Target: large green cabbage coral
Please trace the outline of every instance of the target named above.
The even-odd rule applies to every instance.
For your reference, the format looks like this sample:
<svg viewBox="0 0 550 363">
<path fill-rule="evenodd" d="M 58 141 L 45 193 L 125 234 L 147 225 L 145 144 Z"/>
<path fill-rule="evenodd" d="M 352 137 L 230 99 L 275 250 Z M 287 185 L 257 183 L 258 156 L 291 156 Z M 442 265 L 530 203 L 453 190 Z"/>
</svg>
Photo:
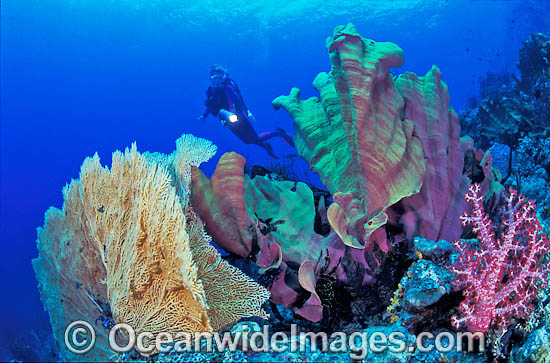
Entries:
<svg viewBox="0 0 550 363">
<path fill-rule="evenodd" d="M 289 95 L 276 98 L 273 102 L 275 108 L 284 107 L 294 119 L 296 148 L 300 154 L 321 177 L 323 183 L 334 196 L 334 203 L 329 207 L 328 214 L 331 225 L 346 245 L 357 248 L 363 248 L 369 236 L 387 221 L 386 209 L 403 198 L 419 192 L 426 167 L 421 141 L 414 133 L 414 123 L 404 117 L 405 102 L 393 80 L 388 68 L 402 66 L 404 57 L 402 50 L 393 43 L 382 43 L 362 38 L 352 24 L 342 27 L 336 27 L 333 37 L 328 37 L 327 46 L 332 64 L 331 73 L 320 73 L 312 83 L 320 94 L 320 98 L 314 97 L 304 100 L 299 99 L 300 90 L 294 87 Z"/>
</svg>

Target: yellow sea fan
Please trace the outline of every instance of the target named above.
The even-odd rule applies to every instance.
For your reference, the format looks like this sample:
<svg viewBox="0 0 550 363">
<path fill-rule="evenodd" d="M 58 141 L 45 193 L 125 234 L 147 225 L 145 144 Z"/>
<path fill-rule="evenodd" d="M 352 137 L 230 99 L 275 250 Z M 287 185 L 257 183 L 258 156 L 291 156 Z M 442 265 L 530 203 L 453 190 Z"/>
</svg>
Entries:
<svg viewBox="0 0 550 363">
<path fill-rule="evenodd" d="M 112 315 L 116 323 L 128 323 L 137 333 L 184 332 L 201 332 L 219 328 L 240 318 L 255 315 L 266 316 L 260 307 L 269 296 L 268 292 L 237 269 L 227 264 L 210 244 L 201 222 L 186 203 L 189 183 L 185 169 L 205 161 L 215 150 L 211 143 L 198 141 L 191 144 L 207 148 L 202 152 L 196 149 L 193 155 L 185 156 L 186 150 L 180 143 L 191 140 L 189 136 L 179 142 L 177 151 L 170 156 L 138 154 L 135 144 L 123 153 L 115 151 L 111 169 L 102 167 L 97 155 L 84 161 L 79 178 L 63 190 L 65 199 L 62 212 L 52 207 L 47 213 L 45 227 L 39 230 L 38 246 L 39 256 L 33 262 L 43 302 L 49 312 L 55 336 L 65 360 L 112 360 L 113 353 L 106 344 L 107 332 L 99 325 L 98 341 L 100 350 L 93 350 L 86 355 L 76 356 L 64 349 L 64 329 L 71 321 L 83 319 L 93 323 L 99 315 Z"/>
<path fill-rule="evenodd" d="M 214 247 L 209 244 L 210 238 L 204 231 L 202 222 L 195 213 L 188 213 L 189 232 L 195 237 L 192 243 L 192 253 L 197 266 L 197 273 L 202 282 L 208 305 L 208 316 L 213 329 L 218 330 L 243 318 L 258 316 L 268 320 L 268 315 L 261 307 L 266 302 L 270 295 L 269 291 L 259 285 L 237 268 L 224 261 Z"/>
<path fill-rule="evenodd" d="M 105 252 L 107 275 L 106 281 L 109 300 L 115 321 L 128 323 L 139 333 L 211 331 L 205 308 L 201 303 L 205 301 L 204 292 L 191 256 L 185 216 L 171 178 L 166 169 L 148 161 L 138 153 L 134 144 L 130 150 L 126 149 L 126 153 L 114 152 L 111 172 L 97 173 L 101 169 L 98 158 L 84 164 L 81 182 L 85 191 L 91 191 L 82 195 L 90 219 L 98 223 L 94 236 Z M 101 193 L 93 191 L 97 185 L 101 185 Z"/>
</svg>

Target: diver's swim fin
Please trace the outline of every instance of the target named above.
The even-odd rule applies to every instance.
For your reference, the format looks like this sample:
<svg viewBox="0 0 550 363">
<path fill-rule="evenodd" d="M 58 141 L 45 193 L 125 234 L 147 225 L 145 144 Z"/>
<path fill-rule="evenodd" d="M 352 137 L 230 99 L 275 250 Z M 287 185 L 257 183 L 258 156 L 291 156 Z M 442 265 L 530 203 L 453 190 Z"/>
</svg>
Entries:
<svg viewBox="0 0 550 363">
<path fill-rule="evenodd" d="M 264 142 L 262 146 L 264 147 L 269 155 L 275 159 L 280 159 L 274 152 L 272 147 L 268 142 Z"/>
<path fill-rule="evenodd" d="M 295 148 L 295 145 L 292 136 L 288 135 L 285 130 L 281 128 L 277 128 L 277 129 L 279 132 L 281 137 L 287 144 L 293 148 Z"/>
</svg>

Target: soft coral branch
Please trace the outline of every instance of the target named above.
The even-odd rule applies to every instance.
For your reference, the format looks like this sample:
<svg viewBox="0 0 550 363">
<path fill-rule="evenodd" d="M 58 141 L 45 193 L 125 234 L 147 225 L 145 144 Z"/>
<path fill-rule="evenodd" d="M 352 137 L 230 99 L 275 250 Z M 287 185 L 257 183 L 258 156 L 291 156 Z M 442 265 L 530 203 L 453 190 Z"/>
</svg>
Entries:
<svg viewBox="0 0 550 363">
<path fill-rule="evenodd" d="M 502 211 L 502 220 L 499 237 L 496 236 L 497 228 L 484 210 L 480 184 L 472 184 L 464 197 L 472 205 L 472 212 L 463 214 L 460 218 L 463 225 L 473 225 L 473 230 L 478 236 L 480 248 L 469 248 L 465 241 L 455 241 L 454 245 L 460 255 L 451 270 L 457 277 L 453 284 L 456 290 L 462 289 L 465 299 L 459 306 L 462 317 L 452 316 L 452 324 L 457 328 L 465 326 L 472 332 L 487 332 L 493 325 L 503 328 L 509 325 L 513 318 L 521 318 L 527 316 L 532 310 L 531 303 L 536 295 L 537 289 L 547 285 L 550 268 L 540 262 L 542 256 L 548 254 L 550 246 L 547 236 L 541 233 L 542 228 L 534 212 L 536 205 L 531 201 L 525 201 L 525 197 L 510 189 L 509 195 L 505 197 L 506 203 Z"/>
</svg>

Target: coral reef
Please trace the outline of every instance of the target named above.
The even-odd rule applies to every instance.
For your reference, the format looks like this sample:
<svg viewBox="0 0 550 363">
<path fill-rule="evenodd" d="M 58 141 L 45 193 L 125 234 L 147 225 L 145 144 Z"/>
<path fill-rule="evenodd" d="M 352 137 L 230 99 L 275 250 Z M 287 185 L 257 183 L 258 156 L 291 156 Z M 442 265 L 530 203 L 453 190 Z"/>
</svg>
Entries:
<svg viewBox="0 0 550 363">
<path fill-rule="evenodd" d="M 518 327 L 528 333 L 527 337 L 522 341 L 520 345 L 513 348 L 509 358 L 511 362 L 546 362 L 550 361 L 550 288 L 540 290 L 537 299 L 537 304 L 533 313 L 526 322 Z M 550 275 L 546 277 L 550 282 Z"/>
<path fill-rule="evenodd" d="M 520 49 L 519 54 L 518 68 L 521 73 L 521 81 L 518 83 L 521 90 L 527 93 L 531 93 L 534 87 L 541 81 L 540 76 L 550 76 L 550 39 L 547 35 L 540 33 L 534 33 L 524 42 L 524 46 Z"/>
<path fill-rule="evenodd" d="M 542 362 L 544 363 L 549 361 L 550 357 L 550 328 L 546 327 L 547 328 L 541 328 L 531 333 L 523 344 L 512 356 L 510 362 L 526 362 L 535 363 Z"/>
<path fill-rule="evenodd" d="M 445 240 L 441 240 L 436 242 L 420 237 L 414 238 L 414 245 L 416 250 L 423 258 L 437 262 L 445 261 L 445 260 L 453 251 L 453 245 Z"/>
<path fill-rule="evenodd" d="M 375 325 L 357 332 L 349 347 L 339 342 L 342 340 L 337 336 L 327 340 L 327 346 L 332 347 L 331 351 L 321 352 L 319 345 L 316 350 L 310 346 L 309 339 L 306 335 L 297 335 L 283 338 L 278 340 L 279 348 L 275 350 L 271 348 L 261 352 L 248 350 L 231 350 L 226 347 L 222 347 L 213 342 L 214 349 L 210 351 L 206 349 L 207 343 L 203 343 L 201 351 L 197 352 L 176 352 L 172 351 L 160 354 L 157 359 L 158 363 L 171 362 L 309 362 L 353 362 L 362 361 L 366 362 L 417 363 L 424 362 L 429 363 L 434 362 L 477 363 L 486 361 L 483 354 L 459 352 L 454 350 L 442 352 L 434 350 L 429 351 L 414 349 L 402 349 L 415 347 L 415 336 L 407 331 L 402 325 L 397 323 L 387 326 Z M 387 348 L 382 344 L 369 345 L 369 337 L 391 337 Z M 434 344 L 434 338 L 427 338 L 423 340 L 426 346 Z M 255 322 L 243 321 L 239 326 L 253 326 Z M 293 342 L 297 348 L 293 352 L 289 347 Z M 450 333 L 450 339 L 456 340 L 456 334 Z M 448 345 L 448 339 L 441 344 Z M 322 340 L 318 338 L 317 343 Z"/>
<path fill-rule="evenodd" d="M 518 68 L 521 74 L 521 80 L 512 75 L 513 81 L 506 75 L 488 75 L 481 90 L 483 100 L 481 104 L 463 113 L 461 119 L 464 131 L 473 136 L 477 144 L 486 149 L 490 148 L 496 167 L 502 174 L 501 182 L 507 187 L 512 187 L 537 203 L 539 209 L 538 214 L 545 229 L 550 219 L 550 200 L 544 191 L 550 187 L 548 152 L 550 145 L 549 137 L 550 133 L 550 67 L 548 55 L 550 42 L 548 36 L 539 33 L 531 35 L 519 52 Z"/>
<path fill-rule="evenodd" d="M 38 245 L 39 257 L 33 261 L 44 305 L 49 312 L 56 340 L 62 348 L 65 327 L 74 320 L 94 321 L 110 319 L 118 323 L 127 323 L 138 332 L 187 332 L 216 330 L 243 317 L 256 315 L 267 317 L 260 307 L 269 295 L 267 291 L 238 270 L 222 260 L 216 250 L 212 247 L 200 221 L 186 202 L 178 196 L 176 185 L 183 185 L 183 191 L 187 194 L 191 166 L 196 166 L 211 157 L 214 150 L 209 142 L 185 136 L 184 141 L 194 140 L 195 155 L 177 155 L 186 152 L 183 142 L 177 142 L 178 148 L 171 157 L 138 154 L 135 144 L 123 153 L 115 151 L 111 169 L 101 167 L 97 155 L 84 161 L 79 178 L 64 189 L 65 202 L 62 211 L 51 207 L 46 214 L 45 227 L 39 230 Z M 111 360 L 114 353 L 107 347 L 107 326 L 97 338 L 96 349 L 86 355 L 76 355 L 61 348 L 62 357 L 67 360 Z M 170 169 L 177 176 L 175 181 L 170 175 Z"/>
<path fill-rule="evenodd" d="M 518 97 L 508 97 L 504 96 L 496 99 L 489 98 L 484 100 L 479 108 L 478 114 L 481 124 L 482 147 L 486 147 L 492 143 L 498 141 L 510 146 L 514 146 L 523 132 L 534 129 L 533 116 L 530 107 L 526 100 Z"/>
<path fill-rule="evenodd" d="M 511 187 L 537 203 L 537 217 L 543 231 L 549 234 L 550 200 L 546 192 L 550 187 L 548 162 L 550 113 L 549 37 L 538 32 L 525 41 L 519 52 L 518 68 L 521 74 L 520 80 L 514 75 L 488 75 L 480 85 L 481 105 L 473 107 L 462 115 L 463 130 L 473 137 L 478 145 L 490 149 L 494 161 L 493 166 L 502 172 L 501 182 L 507 187 Z M 522 361 L 548 361 L 548 344 L 540 344 L 539 339 L 544 335 L 545 323 L 544 312 L 547 307 L 547 298 L 543 296 L 544 290 L 539 290 L 536 310 L 514 327 L 504 328 L 501 334 L 494 339 L 492 351 L 493 356 L 501 360 Z M 498 217 L 498 199 L 484 203 L 492 218 Z"/>
<path fill-rule="evenodd" d="M 284 108 L 294 120 L 296 150 L 321 180 L 326 191 L 307 182 L 293 167 L 295 160 L 272 165 L 247 167 L 245 158 L 233 152 L 222 155 L 210 179 L 198 167 L 217 152 L 211 142 L 186 134 L 176 141 L 176 151 L 169 155 L 138 152 L 136 146 L 114 154 L 111 168 L 101 166 L 97 155 L 84 161 L 79 178 L 65 187 L 63 209 L 50 208 L 38 233 L 39 257 L 33 261 L 42 299 L 50 316 L 55 338 L 64 360 L 249 361 L 352 361 L 348 350 L 336 353 L 275 351 L 251 352 L 244 347 L 244 338 L 269 326 L 273 332 L 288 332 L 292 322 L 303 332 L 401 333 L 410 349 L 419 331 L 444 332 L 449 342 L 462 330 L 486 332 L 491 346 L 490 352 L 470 353 L 414 350 L 366 352 L 365 359 L 393 362 L 477 362 L 509 358 L 516 361 L 542 361 L 548 357 L 548 285 L 550 243 L 544 233 L 544 218 L 550 219 L 548 188 L 550 169 L 549 101 L 548 38 L 540 33 L 532 36 L 520 53 L 521 82 L 512 75 L 488 75 L 480 87 L 483 100 L 465 115 L 464 128 L 475 137 L 461 136 L 461 123 L 450 103 L 448 89 L 436 65 L 423 76 L 408 72 L 395 76 L 389 70 L 403 65 L 404 53 L 396 44 L 379 42 L 361 37 L 352 24 L 336 28 L 325 44 L 331 61 L 330 73 L 319 73 L 312 83 L 320 96 L 302 100 L 297 87 L 272 101 L 275 109 Z M 114 354 L 106 340 L 114 323 L 128 323 L 138 332 L 202 332 L 225 331 L 240 339 L 235 350 L 159 353 L 156 348 L 137 356 Z M 85 320 L 98 327 L 96 350 L 77 356 L 62 347 L 65 327 L 73 320 Z M 521 195 L 520 191 L 538 202 L 540 209 Z M 503 194 L 503 184 L 517 188 Z"/>
<path fill-rule="evenodd" d="M 299 89 L 293 88 L 289 96 L 277 97 L 273 102 L 275 108 L 284 107 L 294 119 L 297 151 L 310 163 L 312 169 L 320 175 L 324 184 L 334 196 L 334 203 L 329 207 L 328 216 L 332 227 L 346 245 L 356 248 L 370 247 L 368 238 L 378 228 L 386 223 L 388 208 L 400 201 L 399 206 L 405 209 L 394 222 L 404 224 L 409 239 L 418 234 L 433 239 L 452 239 L 460 236 L 460 225 L 456 218 L 466 209 L 462 197 L 470 180 L 462 176 L 465 152 L 472 147 L 468 139 L 460 139 L 460 125 L 457 115 L 449 105 L 449 94 L 438 68 L 434 66 L 423 78 L 407 72 L 393 80 L 388 68 L 402 65 L 403 53 L 392 43 L 378 43 L 361 37 L 351 25 L 337 28 L 327 43 L 332 65 L 330 74 L 320 73 L 312 83 L 322 97 L 299 100 Z M 384 250 L 383 240 L 378 239 L 379 247 Z"/>
<path fill-rule="evenodd" d="M 450 292 L 450 284 L 452 276 L 441 267 L 429 260 L 421 259 L 413 264 L 409 269 L 410 277 L 400 282 L 404 289 L 403 298 L 405 303 L 410 308 L 422 309 L 436 303 L 446 294 Z"/>
<path fill-rule="evenodd" d="M 332 65 L 330 74 L 320 73 L 313 82 L 321 97 L 300 100 L 298 88 L 272 101 L 275 108 L 286 108 L 294 120 L 297 150 L 318 174 L 334 199 L 325 211 L 324 197 L 314 201 L 311 190 L 304 184 L 261 177 L 243 177 L 244 159 L 235 154 L 222 155 L 212 179 L 207 180 L 200 170 L 193 169 L 192 203 L 219 245 L 240 256 L 256 261 L 272 294 L 271 302 L 290 308 L 310 321 L 318 321 L 328 313 L 334 291 L 318 289 L 316 285 L 342 287 L 349 291 L 369 285 L 373 291 L 381 289 L 382 301 L 391 296 L 387 286 L 398 282 L 379 281 L 378 277 L 392 269 L 384 264 L 403 257 L 385 256 L 397 241 L 411 241 L 414 236 L 450 240 L 459 238 L 462 231 L 459 217 L 467 208 L 463 196 L 471 178 L 465 166 L 466 155 L 471 154 L 480 171 L 486 195 L 498 194 L 498 181 L 493 172 L 490 153 L 474 151 L 472 139 L 460 137 L 460 125 L 456 113 L 449 106 L 448 89 L 435 66 L 423 78 L 406 72 L 394 79 L 389 72 L 389 67 L 402 65 L 402 51 L 393 44 L 376 42 L 362 38 L 351 24 L 345 27 L 338 27 L 327 43 Z M 315 231 L 315 220 L 326 215 L 332 229 L 322 235 Z M 401 279 L 392 272 L 386 277 Z"/>
<path fill-rule="evenodd" d="M 454 300 L 451 285 L 454 275 L 448 271 L 449 260 L 454 250 L 452 244 L 444 240 L 434 241 L 418 237 L 414 241 L 417 257 L 407 270 L 400 282 L 392 300 L 392 304 L 387 309 L 387 314 L 392 324 L 397 321 L 409 331 L 415 333 L 426 330 L 427 325 L 431 330 L 438 329 L 450 330 L 448 310 L 453 306 Z"/>
<path fill-rule="evenodd" d="M 540 138 L 534 139 L 527 136 L 519 140 L 518 146 L 511 159 L 510 172 L 511 177 L 507 181 L 507 185 L 512 187 L 537 203 L 539 215 L 547 224 L 550 219 L 550 195 L 546 192 L 550 186 L 550 138 Z M 503 158 L 510 157 L 508 153 L 502 152 Z"/>
<path fill-rule="evenodd" d="M 483 148 L 487 148 L 494 142 L 502 143 L 515 148 L 519 139 L 525 136 L 535 137 L 538 135 L 547 136 L 550 131 L 550 124 L 548 120 L 550 116 L 550 42 L 548 36 L 538 33 L 531 35 L 519 52 L 518 68 L 521 74 L 521 79 L 517 79 L 512 73 L 513 83 L 507 74 L 503 75 L 489 74 L 481 83 L 481 104 L 466 111 L 461 118 L 466 132 L 477 140 Z"/>
</svg>

